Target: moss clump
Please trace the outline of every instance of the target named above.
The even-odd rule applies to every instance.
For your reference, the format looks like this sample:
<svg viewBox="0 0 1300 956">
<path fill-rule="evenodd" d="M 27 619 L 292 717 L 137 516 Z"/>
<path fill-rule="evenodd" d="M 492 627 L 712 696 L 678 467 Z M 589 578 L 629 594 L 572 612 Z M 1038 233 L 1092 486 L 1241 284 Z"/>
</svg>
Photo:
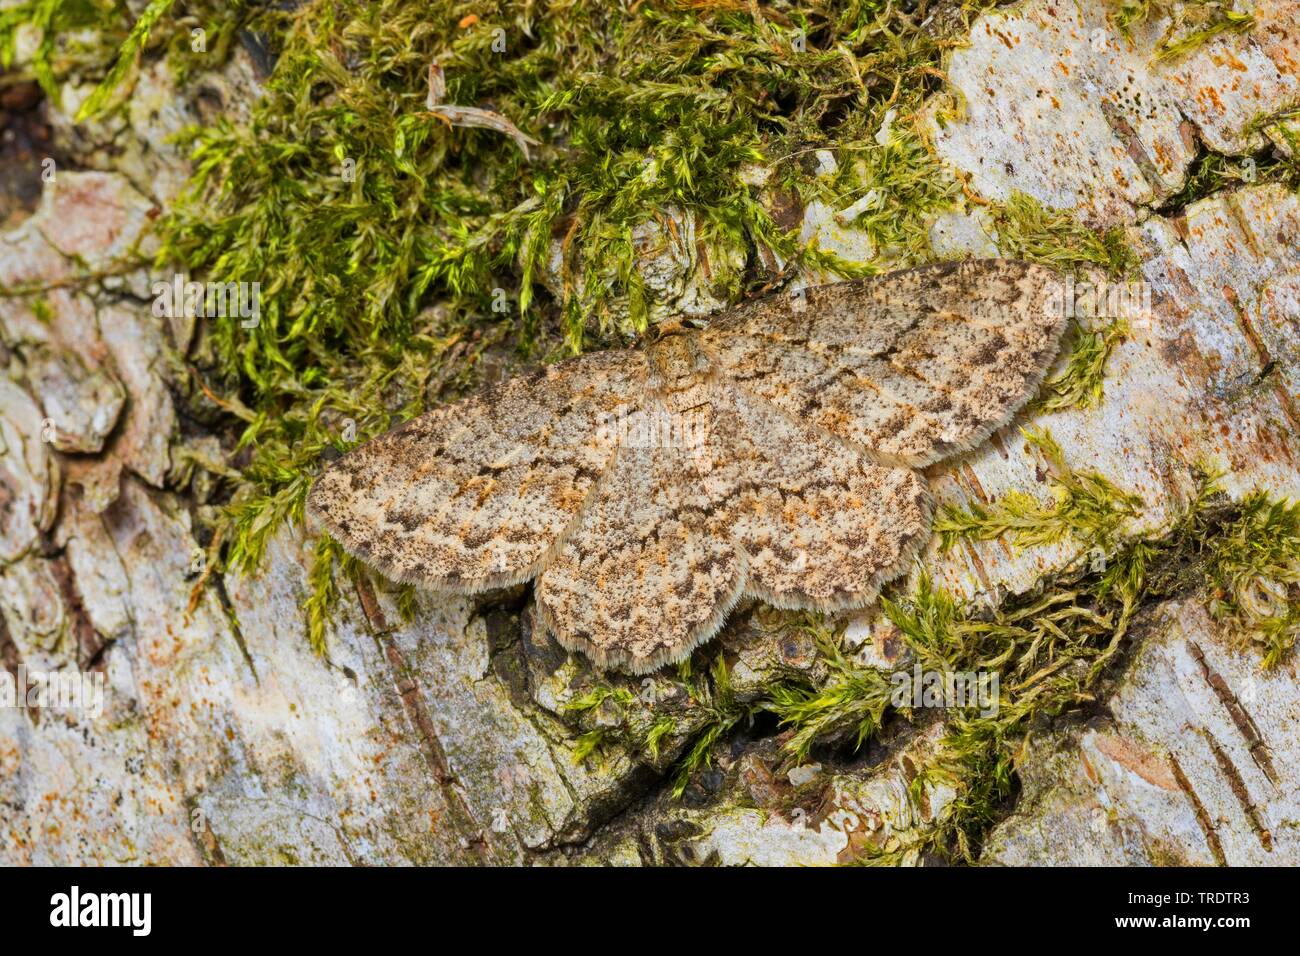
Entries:
<svg viewBox="0 0 1300 956">
<path fill-rule="evenodd" d="M 1054 501 L 1046 505 L 1027 493 L 1013 492 L 990 506 L 973 505 L 967 509 L 945 504 L 933 527 L 941 536 L 942 547 L 948 549 L 961 540 L 989 540 L 1006 537 L 1020 547 L 1057 543 L 1070 536 L 1086 549 L 1101 548 L 1104 552 L 1113 548 L 1125 523 L 1137 515 L 1142 503 L 1141 499 L 1120 489 L 1102 475 L 1089 471 L 1076 471 L 1065 462 L 1062 450 L 1049 433 L 1022 430 L 1027 444 L 1041 452 L 1048 466 Z"/>
<path fill-rule="evenodd" d="M 1073 344 L 1064 369 L 1045 383 L 1032 406 L 1032 411 L 1048 413 L 1073 408 L 1087 409 L 1099 405 L 1104 396 L 1104 376 L 1106 363 L 1114 349 L 1129 334 L 1129 325 L 1124 319 L 1113 319 L 1100 328 L 1088 329 L 1076 322 L 1072 336 Z"/>
<path fill-rule="evenodd" d="M 309 593 L 304 603 L 308 642 L 314 651 L 323 658 L 328 656 L 327 631 L 333 610 L 341 595 L 336 571 L 341 571 L 344 577 L 355 589 L 373 595 L 375 585 L 392 596 L 401 620 L 406 624 L 414 620 L 418 605 L 416 590 L 412 585 L 392 582 L 383 578 L 356 558 L 346 553 L 338 542 L 329 535 L 322 533 L 317 540 L 308 574 Z M 191 594 L 191 605 L 196 605 L 199 592 L 212 568 L 216 566 L 213 553 L 221 546 L 220 536 L 226 528 L 222 525 L 209 548 L 208 567 L 203 578 L 196 582 Z"/>
<path fill-rule="evenodd" d="M 1279 183 L 1292 190 L 1300 190 L 1300 159 L 1285 156 L 1279 151 L 1270 148 L 1252 157 L 1231 157 L 1208 151 L 1199 156 L 1189 171 L 1187 179 L 1182 189 L 1161 205 L 1172 209 L 1181 209 L 1222 191 L 1270 183 Z M 1295 157 L 1300 157 L 1300 141 L 1285 123 L 1300 117 L 1300 110 L 1295 110 L 1293 115 L 1281 114 L 1264 116 L 1258 119 L 1254 130 L 1275 132 L 1280 138 L 1297 140 L 1291 144 Z"/>
<path fill-rule="evenodd" d="M 818 623 L 801 627 L 812 632 L 817 647 L 830 669 L 830 678 L 821 686 L 787 683 L 771 687 L 764 707 L 777 715 L 785 726 L 793 728 L 794 733 L 787 745 L 788 751 L 801 761 L 807 757 L 814 743 L 843 732 L 851 732 L 856 748 L 877 731 L 889 702 L 891 690 L 888 674 L 875 668 L 861 666 L 845 655 L 840 646 L 839 638 Z"/>
<path fill-rule="evenodd" d="M 1300 191 L 1300 132 L 1300 106 L 1292 106 L 1270 113 L 1262 113 L 1253 119 L 1246 129 L 1247 134 L 1263 133 L 1275 141 L 1280 140 L 1286 145 L 1286 151 L 1275 149 L 1264 160 L 1266 167 L 1261 174 L 1259 161 L 1251 172 L 1255 181 L 1271 179 L 1281 181 L 1294 191 Z"/>
<path fill-rule="evenodd" d="M 1214 591 L 1210 607 L 1215 616 L 1229 623 L 1236 631 L 1263 645 L 1265 666 L 1275 667 L 1291 654 L 1300 631 L 1300 504 L 1272 499 L 1264 492 L 1255 492 L 1243 500 L 1239 517 L 1210 543 L 1209 578 Z"/>
<path fill-rule="evenodd" d="M 1159 60 L 1171 60 L 1179 58 L 1196 49 L 1215 37 L 1225 33 L 1245 33 L 1253 29 L 1256 23 L 1252 14 L 1233 10 L 1231 0 L 1194 0 L 1174 5 L 1171 22 L 1157 44 L 1155 57 Z"/>
<path fill-rule="evenodd" d="M 1212 478 L 1206 476 L 1181 516 L 1163 537 L 1133 540 L 1116 549 L 1102 571 L 1068 571 L 1029 595 L 1013 597 L 989 613 L 962 606 L 923 578 L 916 593 L 903 601 L 885 603 L 886 613 L 927 668 L 1001 672 L 999 707 L 993 714 L 967 710 L 952 711 L 934 755 L 921 765 L 911 785 L 913 799 L 920 805 L 925 789 L 941 783 L 955 789 L 955 796 L 914 843 L 891 855 L 892 860 L 907 852 L 933 852 L 973 861 L 985 833 L 996 822 L 1013 791 L 1015 768 L 1031 733 L 1042 719 L 1060 715 L 1092 702 L 1109 663 L 1113 663 L 1140 605 L 1198 588 L 1204 577 L 1204 563 L 1215 542 L 1222 540 L 1238 509 L 1215 494 Z"/>
<path fill-rule="evenodd" d="M 660 749 L 663 742 L 677 732 L 677 722 L 673 717 L 664 716 L 655 720 L 646 735 L 645 742 L 645 748 L 652 760 L 658 760 L 660 755 Z"/>
<path fill-rule="evenodd" d="M 1155 56 L 1157 60 L 1174 60 L 1200 47 L 1214 37 L 1222 34 L 1247 32 L 1254 27 L 1255 21 L 1252 14 L 1235 10 L 1233 0 L 1111 0 L 1113 8 L 1111 17 L 1117 28 L 1126 36 L 1131 36 L 1134 26 L 1168 16 L 1169 22 L 1156 45 Z"/>
<path fill-rule="evenodd" d="M 1122 226 L 1099 231 L 1086 228 L 1068 213 L 1050 210 L 1030 195 L 1017 191 L 995 213 L 999 250 L 1004 256 L 1038 262 L 1066 272 L 1092 267 L 1099 268 L 1112 278 L 1121 278 L 1131 273 L 1137 266 L 1137 256 L 1127 241 Z"/>
<path fill-rule="evenodd" d="M 866 207 L 846 223 L 867 233 L 875 248 L 893 258 L 907 262 L 924 261 L 933 257 L 928 238 L 929 223 L 935 213 L 953 205 L 960 193 L 958 184 L 938 168 L 934 157 L 913 125 L 903 120 L 896 129 L 892 125 L 882 143 L 855 147 L 852 143 L 845 152 L 852 161 L 842 168 L 832 199 L 836 208 L 854 208 L 855 204 Z"/>
<path fill-rule="evenodd" d="M 1000 807 L 1012 792 L 1016 764 L 1032 724 L 1039 716 L 1054 716 L 1089 701 L 1100 663 L 1108 660 L 1129 622 L 1121 602 L 1099 600 L 1095 579 L 1065 583 L 1041 596 L 1011 600 L 989 615 L 978 614 L 925 582 L 911 598 L 886 605 L 887 614 L 925 666 L 946 671 L 997 671 L 1001 673 L 998 706 L 992 714 L 960 709 L 949 714 L 943 737 L 910 783 L 912 799 L 920 806 L 925 789 L 944 784 L 956 793 L 917 842 L 900 850 L 938 852 L 971 862 L 984 833 L 998 819 Z"/>
<path fill-rule="evenodd" d="M 630 691 L 623 688 L 613 688 L 603 685 L 599 685 L 567 702 L 561 708 L 561 712 L 581 714 L 598 708 L 609 699 L 622 706 L 629 706 L 634 702 L 634 698 Z"/>
<path fill-rule="evenodd" d="M 1091 231 L 1068 214 L 1050 210 L 1032 197 L 1016 190 L 1005 204 L 993 208 L 1000 252 L 1007 256 L 1041 263 L 1064 272 L 1079 274 L 1093 269 L 1102 271 L 1110 280 L 1119 280 L 1136 272 L 1138 259 L 1122 227 Z M 1099 402 L 1103 396 L 1105 363 L 1127 330 L 1124 323 L 1117 320 L 1100 329 L 1086 329 L 1075 325 L 1070 355 L 1063 371 L 1045 383 L 1034 407 L 1034 411 L 1059 411 L 1071 408 L 1087 408 Z"/>
<path fill-rule="evenodd" d="M 283 18 L 279 11 L 265 8 L 253 0 L 199 0 L 177 4 L 177 0 L 152 0 L 135 20 L 126 4 L 112 0 L 22 0 L 0 11 L 0 69 L 9 69 L 15 61 L 19 28 L 26 26 L 40 31 L 26 72 L 12 75 L 15 80 L 34 78 L 54 104 L 61 104 L 60 83 L 71 74 L 106 71 L 104 77 L 78 111 L 77 120 L 84 120 L 121 101 L 143 53 L 161 51 L 171 55 L 178 78 L 183 78 L 192 68 L 218 66 L 224 62 L 236 33 L 242 29 L 269 29 Z"/>
<path fill-rule="evenodd" d="M 596 683 L 561 704 L 558 712 L 575 718 L 579 731 L 577 759 L 586 760 L 596 748 L 588 744 L 594 739 L 600 747 L 614 743 L 633 753 L 644 753 L 653 765 L 660 765 L 661 749 L 669 742 L 674 749 L 716 717 L 717 695 L 710 685 L 698 690 L 688 678 L 677 681 L 683 703 L 672 713 L 667 713 L 657 707 L 658 690 L 653 681 L 642 681 L 638 694 L 631 689 L 637 686 L 633 679 L 609 675 L 611 680 L 624 682 L 619 686 L 603 683 Z M 664 701 L 666 707 L 674 707 L 670 701 Z"/>
<path fill-rule="evenodd" d="M 719 653 L 714 660 L 707 679 L 691 686 L 692 696 L 704 712 L 704 726 L 695 735 L 678 764 L 673 779 L 672 796 L 679 799 L 685 791 L 694 773 L 711 766 L 714 746 L 743 721 L 749 722 L 761 708 L 761 702 L 743 703 L 736 698 L 724 655 Z"/>
<path fill-rule="evenodd" d="M 574 746 L 571 759 L 575 765 L 584 763 L 592 756 L 605 744 L 608 733 L 606 728 L 597 728 L 579 736 Z"/>
<path fill-rule="evenodd" d="M 326 656 L 326 612 L 338 599 L 338 587 L 333 572 L 334 562 L 350 560 L 336 541 L 327 535 L 322 535 L 318 540 L 308 579 L 310 593 L 305 603 L 308 626 L 308 639 L 311 646 L 322 657 Z"/>
<path fill-rule="evenodd" d="M 20 28 L 27 26 L 39 30 L 39 39 L 31 53 L 30 77 L 38 82 L 51 102 L 60 103 L 59 82 L 75 69 L 97 66 L 110 51 L 126 41 L 131 21 L 123 4 L 97 3 L 87 0 L 26 0 L 0 10 L 0 69 L 8 70 L 13 66 L 16 56 Z M 117 74 L 103 89 L 110 91 L 123 77 Z M 99 39 L 88 42 L 82 39 L 83 32 L 96 35 Z"/>
<path fill-rule="evenodd" d="M 63 62 L 59 63 L 58 37 L 86 29 L 111 30 L 120 27 L 117 17 L 92 3 L 71 4 L 58 0 L 31 0 L 0 10 L 0 69 L 10 70 L 16 58 L 19 28 L 28 25 L 40 30 L 41 38 L 32 53 L 31 74 L 52 101 L 57 103 L 59 98 L 58 77 L 66 68 L 66 63 L 78 54 L 85 56 L 83 51 L 63 50 Z"/>
<path fill-rule="evenodd" d="M 175 0 L 151 0 L 131 29 L 121 46 L 115 63 L 103 80 L 82 104 L 75 117 L 79 122 L 101 112 L 138 60 L 150 37 L 150 33 L 161 18 L 173 7 Z"/>
</svg>

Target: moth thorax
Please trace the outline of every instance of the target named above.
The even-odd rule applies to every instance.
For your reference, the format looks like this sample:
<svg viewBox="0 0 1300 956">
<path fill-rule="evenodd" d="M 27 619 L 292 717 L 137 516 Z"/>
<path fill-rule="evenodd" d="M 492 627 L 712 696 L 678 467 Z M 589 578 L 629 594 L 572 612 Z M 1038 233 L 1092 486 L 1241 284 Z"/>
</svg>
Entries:
<svg viewBox="0 0 1300 956">
<path fill-rule="evenodd" d="M 707 373 L 709 367 L 707 359 L 699 348 L 695 336 L 688 334 L 670 333 L 651 345 L 648 354 L 652 387 L 664 397 L 696 386 Z"/>
</svg>

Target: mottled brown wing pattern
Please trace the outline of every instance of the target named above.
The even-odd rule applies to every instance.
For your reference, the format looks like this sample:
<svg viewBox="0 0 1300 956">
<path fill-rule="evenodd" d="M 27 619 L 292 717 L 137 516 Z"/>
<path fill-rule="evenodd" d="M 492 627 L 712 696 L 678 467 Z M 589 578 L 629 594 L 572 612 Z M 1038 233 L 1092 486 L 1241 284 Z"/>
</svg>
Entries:
<svg viewBox="0 0 1300 956">
<path fill-rule="evenodd" d="M 532 579 L 572 525 L 613 454 L 616 436 L 603 423 L 626 415 L 645 398 L 645 356 L 635 352 L 604 352 L 556 363 L 531 376 L 515 378 L 417 418 L 364 445 L 326 467 L 312 488 L 307 509 L 351 552 L 395 579 L 442 591 L 471 593 Z"/>
<path fill-rule="evenodd" d="M 774 405 L 721 380 L 716 408 L 715 467 L 703 481 L 721 524 L 749 557 L 745 593 L 778 607 L 834 611 L 865 606 L 876 598 L 880 584 L 902 572 L 928 538 L 933 507 L 924 479 L 913 470 L 876 464 L 842 441 L 819 429 L 797 422 Z"/>
<path fill-rule="evenodd" d="M 921 467 L 977 445 L 1012 417 L 1034 391 L 1055 356 L 1065 319 L 1055 295 L 1060 286 L 1054 272 L 1041 266 L 997 259 L 927 266 L 894 274 L 805 290 L 791 298 L 770 297 L 738 307 L 700 334 L 718 372 L 798 418 L 850 441 L 883 461 Z"/>
<path fill-rule="evenodd" d="M 640 674 L 681 658 L 714 634 L 742 591 L 746 578 L 746 555 L 714 517 L 704 488 L 694 479 L 698 462 L 691 449 L 676 447 L 622 446 L 580 523 L 539 578 L 535 594 L 540 618 L 566 648 L 583 651 L 601 667 L 620 667 Z"/>
<path fill-rule="evenodd" d="M 919 467 L 978 444 L 1024 405 L 1055 355 L 1064 322 L 1054 274 L 1040 267 L 1000 260 L 934 266 L 752 302 L 718 318 L 702 333 L 673 328 L 644 352 L 601 353 L 565 362 L 430 413 L 358 449 L 323 471 L 310 495 L 309 510 L 351 551 L 391 576 L 439 590 L 469 593 L 537 577 L 538 617 L 565 647 L 586 653 L 599 665 L 641 673 L 682 658 L 716 633 L 735 601 L 750 595 L 781 607 L 835 610 L 865 605 L 912 560 L 929 536 L 931 504 Z"/>
</svg>

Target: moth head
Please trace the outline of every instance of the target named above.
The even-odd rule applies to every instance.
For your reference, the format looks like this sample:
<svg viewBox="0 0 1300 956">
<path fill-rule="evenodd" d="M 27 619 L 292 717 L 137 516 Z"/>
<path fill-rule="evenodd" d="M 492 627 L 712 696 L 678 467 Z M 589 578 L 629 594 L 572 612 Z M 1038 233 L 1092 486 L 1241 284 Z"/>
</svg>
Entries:
<svg viewBox="0 0 1300 956">
<path fill-rule="evenodd" d="M 709 365 L 695 335 L 679 323 L 674 322 L 659 328 L 647 351 L 653 387 L 671 393 L 698 381 L 701 374 L 707 372 Z"/>
</svg>

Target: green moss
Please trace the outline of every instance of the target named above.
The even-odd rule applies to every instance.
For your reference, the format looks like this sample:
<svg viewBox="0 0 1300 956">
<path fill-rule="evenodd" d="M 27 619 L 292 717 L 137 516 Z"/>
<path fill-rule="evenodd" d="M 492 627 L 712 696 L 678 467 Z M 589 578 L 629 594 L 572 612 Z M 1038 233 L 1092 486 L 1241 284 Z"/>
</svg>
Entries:
<svg viewBox="0 0 1300 956">
<path fill-rule="evenodd" d="M 23 0 L 0 11 L 0 68 L 9 69 L 14 63 L 19 28 L 25 25 L 38 29 L 40 38 L 32 52 L 31 63 L 12 79 L 34 78 L 54 104 L 61 104 L 60 83 L 71 76 L 105 74 L 78 111 L 77 120 L 84 120 L 123 103 L 144 51 L 165 50 L 179 81 L 196 67 L 219 67 L 224 61 L 236 32 L 242 29 L 266 29 L 284 18 L 280 11 L 263 7 L 254 0 L 196 0 L 177 4 L 177 0 L 152 0 L 135 19 L 127 5 L 116 0 Z M 193 30 L 204 30 L 202 49 L 195 49 Z"/>
<path fill-rule="evenodd" d="M 1104 376 L 1106 363 L 1114 349 L 1129 333 L 1128 323 L 1122 319 L 1113 319 L 1101 328 L 1086 329 L 1076 323 L 1071 339 L 1072 344 L 1065 368 L 1045 383 L 1032 406 L 1034 412 L 1048 413 L 1073 408 L 1085 409 L 1098 405 L 1104 397 Z"/>
<path fill-rule="evenodd" d="M 950 712 L 944 734 L 932 756 L 921 765 L 911 784 L 912 798 L 920 805 L 926 789 L 941 784 L 953 788 L 956 794 L 915 842 L 901 851 L 937 852 L 970 861 L 1013 790 L 1016 766 L 1036 722 L 1091 702 L 1098 683 L 1126 635 L 1139 603 L 1181 592 L 1187 581 L 1154 571 L 1196 561 L 1204 540 L 1216 537 L 1223 509 L 1207 477 L 1180 518 L 1163 537 L 1130 542 L 1113 554 L 1104 572 L 1068 572 L 1027 595 L 1011 598 L 993 611 L 977 613 L 933 587 L 924 575 L 916 593 L 903 601 L 885 603 L 885 610 L 915 654 L 930 668 L 1001 672 L 999 707 L 989 714 L 969 710 Z"/>
<path fill-rule="evenodd" d="M 715 658 L 707 679 L 694 688 L 694 695 L 705 716 L 703 727 L 696 732 L 674 771 L 672 792 L 673 798 L 681 798 L 695 772 L 712 766 L 713 747 L 743 721 L 750 721 L 759 708 L 759 703 L 741 703 L 736 699 L 724 655 L 720 653 Z"/>
<path fill-rule="evenodd" d="M 1181 209 L 1221 191 L 1277 182 L 1293 190 L 1300 189 L 1300 161 L 1287 157 L 1270 147 L 1258 155 L 1247 157 L 1231 157 L 1208 151 L 1199 156 L 1192 166 L 1182 189 L 1162 204 L 1168 208 Z M 1281 114 L 1271 114 L 1258 119 L 1252 131 L 1274 131 L 1278 136 L 1294 138 L 1285 122 L 1300 117 L 1300 109 L 1292 116 Z"/>
<path fill-rule="evenodd" d="M 111 6 L 83 0 L 72 2 L 65 0 L 30 0 L 0 10 L 0 69 L 9 70 L 13 65 L 17 50 L 18 30 L 26 24 L 40 30 L 40 40 L 33 51 L 30 72 L 49 98 L 57 104 L 60 100 L 58 83 L 74 63 L 78 63 L 95 54 L 97 50 L 86 50 L 80 44 L 62 39 L 82 30 L 94 30 L 106 33 L 106 46 L 110 46 L 121 40 L 123 26 L 120 11 Z"/>
<path fill-rule="evenodd" d="M 573 749 L 571 761 L 576 765 L 584 763 L 605 744 L 608 731 L 604 728 L 598 728 L 580 735 Z"/>
<path fill-rule="evenodd" d="M 602 684 L 567 702 L 561 706 L 561 712 L 581 714 L 596 709 L 608 700 L 612 700 L 621 707 L 631 706 L 635 699 L 629 691 L 623 688 L 612 688 Z"/>
<path fill-rule="evenodd" d="M 846 208 L 862 202 L 867 207 L 848 222 L 869 236 L 876 249 L 884 251 L 891 257 L 913 262 L 933 258 L 927 231 L 934 214 L 953 205 L 960 193 L 959 185 L 938 164 L 934 156 L 911 121 L 900 121 L 883 143 L 862 146 L 855 152 L 844 150 L 848 160 L 837 180 L 838 191 L 831 198 L 835 208 Z"/>
<path fill-rule="evenodd" d="M 1300 134 L 1296 131 L 1300 123 L 1300 107 L 1295 107 L 1270 114 L 1264 114 L 1255 119 L 1253 128 L 1270 136 L 1283 140 L 1290 154 L 1285 154 L 1280 150 L 1274 151 L 1274 156 L 1282 174 L 1277 177 L 1282 180 L 1294 191 L 1300 192 Z"/>
<path fill-rule="evenodd" d="M 782 724 L 794 728 L 794 733 L 787 745 L 788 750 L 801 761 L 807 757 L 814 743 L 831 735 L 847 731 L 854 735 L 855 746 L 859 746 L 878 729 L 890 697 L 889 676 L 875 668 L 861 666 L 845 656 L 840 645 L 840 635 L 831 633 L 822 626 L 813 630 L 816 645 L 831 671 L 830 678 L 820 686 L 787 683 L 770 687 L 764 707 L 780 717 Z"/>
<path fill-rule="evenodd" d="M 1170 17 L 1166 28 L 1156 45 L 1155 56 L 1156 60 L 1169 60 L 1178 58 L 1198 48 L 1214 37 L 1226 32 L 1241 33 L 1253 29 L 1255 22 L 1252 14 L 1234 10 L 1232 0 L 1111 0 L 1113 23 L 1126 36 L 1132 36 L 1133 28 L 1143 23 L 1165 17 Z"/>
<path fill-rule="evenodd" d="M 49 325 L 53 318 L 53 313 L 47 301 L 44 297 L 37 297 L 29 301 L 29 305 L 33 314 L 39 322 L 45 325 Z"/>
<path fill-rule="evenodd" d="M 1134 27 L 1139 25 L 1146 21 L 1151 15 L 1154 0 L 1110 0 L 1110 5 L 1114 8 L 1111 14 L 1111 20 L 1120 31 L 1126 36 L 1131 36 Z"/>
<path fill-rule="evenodd" d="M 1077 471 L 1066 463 L 1061 449 L 1048 432 L 1022 431 L 1027 443 L 1041 453 L 1048 466 L 1053 501 L 1046 505 L 1027 493 L 1013 492 L 989 506 L 976 504 L 966 508 L 945 504 L 934 522 L 934 530 L 940 534 L 943 549 L 948 549 L 961 540 L 991 540 L 1005 537 L 1017 546 L 1026 547 L 1057 543 L 1070 536 L 1084 548 L 1112 549 L 1126 522 L 1137 515 L 1142 502 L 1137 496 L 1123 491 L 1102 475 L 1091 471 Z"/>
<path fill-rule="evenodd" d="M 1121 226 L 1099 231 L 1089 229 L 1068 213 L 1050 210 L 1029 195 L 1016 190 L 1004 205 L 995 208 L 999 250 L 1004 256 L 1038 262 L 1066 272 L 1092 267 L 1100 268 L 1112 278 L 1121 278 L 1131 273 L 1137 264 L 1137 258 Z"/>
<path fill-rule="evenodd" d="M 1240 517 L 1210 543 L 1209 579 L 1215 591 L 1210 606 L 1212 614 L 1264 646 L 1264 665 L 1273 668 L 1291 655 L 1300 629 L 1300 505 L 1274 499 L 1262 492 L 1255 492 L 1242 501 Z"/>
<path fill-rule="evenodd" d="M 1133 275 L 1138 265 L 1138 258 L 1122 227 L 1094 230 L 1085 227 L 1069 214 L 1048 209 L 1030 195 L 1016 191 L 1004 205 L 993 207 L 1000 252 L 1007 256 L 1041 263 L 1066 273 L 1083 273 L 1091 269 L 1100 269 L 1112 281 Z M 1076 326 L 1070 355 L 1064 370 L 1045 384 L 1035 406 L 1036 411 L 1057 411 L 1074 407 L 1087 408 L 1099 402 L 1103 396 L 1105 364 L 1114 348 L 1124 337 L 1128 327 L 1116 319 L 1101 329 L 1083 329 Z"/>
<path fill-rule="evenodd" d="M 418 607 L 417 593 L 413 586 L 389 581 L 343 550 L 342 546 L 328 534 L 322 533 L 317 540 L 308 574 L 308 596 L 304 602 L 307 636 L 310 646 L 320 657 L 328 657 L 327 631 L 342 592 L 336 572 L 342 571 L 343 579 L 356 588 L 365 588 L 373 592 L 376 588 L 392 596 L 401 620 L 406 624 L 414 620 Z M 199 581 L 191 598 L 192 604 L 203 582 Z M 216 567 L 213 561 L 208 567 Z"/>
<path fill-rule="evenodd" d="M 174 6 L 175 0 L 151 0 L 131 29 L 121 46 L 116 61 L 105 77 L 80 106 L 75 118 L 79 122 L 90 118 L 103 110 L 131 69 L 135 67 L 155 25 Z"/>
<path fill-rule="evenodd" d="M 1252 14 L 1233 10 L 1232 3 L 1221 0 L 1192 0 L 1175 5 L 1172 22 L 1156 45 L 1156 58 L 1160 60 L 1171 60 L 1179 58 L 1200 47 L 1213 38 L 1225 33 L 1245 33 L 1253 29 L 1256 23 Z"/>
<path fill-rule="evenodd" d="M 580 348 L 589 332 L 643 330 L 646 315 L 636 276 L 632 231 L 673 206 L 693 213 L 710 263 L 728 262 L 727 250 L 767 247 L 788 257 L 801 254 L 796 239 L 777 228 L 743 175 L 749 165 L 764 163 L 811 195 L 825 188 L 798 163 L 817 144 L 852 152 L 865 139 L 891 92 L 870 71 L 886 71 L 916 103 L 945 45 L 876 3 L 850 4 L 834 13 L 815 4 L 779 6 L 761 14 L 646 4 L 631 14 L 598 3 L 574 3 L 526 17 L 507 4 L 478 5 L 474 24 L 462 27 L 459 4 L 312 4 L 298 17 L 250 130 L 225 126 L 193 134 L 199 165 L 192 205 L 170 219 L 170 252 L 232 280 L 261 278 L 271 293 L 265 322 L 251 335 L 221 334 L 221 351 L 261 389 L 274 388 L 280 373 L 313 371 L 332 346 L 410 337 L 414 312 L 429 299 L 448 298 L 467 316 L 513 323 L 525 343 L 538 333 L 537 284 L 555 237 L 563 239 L 562 290 L 546 318 L 558 318 L 570 350 Z M 487 103 L 545 142 L 532 165 L 491 132 L 448 128 L 421 112 L 427 64 L 435 60 L 446 70 L 449 103 Z M 892 185 L 907 177 L 908 189 L 886 198 L 896 207 L 934 191 L 917 172 L 914 147 L 885 147 Z M 507 318 L 488 311 L 496 287 L 518 305 Z M 610 307 L 619 293 L 630 298 L 630 313 L 621 319 Z M 357 174 L 350 182 L 342 173 L 348 161 Z"/>
<path fill-rule="evenodd" d="M 652 760 L 658 760 L 660 755 L 660 748 L 664 740 L 670 737 L 677 732 L 677 723 L 673 717 L 663 716 L 654 721 L 646 735 L 645 742 L 645 748 Z"/>
<path fill-rule="evenodd" d="M 630 755 L 643 754 L 652 765 L 659 766 L 662 746 L 669 738 L 701 728 L 717 714 L 708 688 L 696 692 L 705 703 L 704 713 L 696 714 L 688 709 L 681 714 L 686 725 L 684 730 L 676 717 L 656 710 L 655 706 L 632 691 L 638 684 L 637 679 L 610 674 L 605 676 L 610 683 L 597 683 L 575 694 L 559 706 L 559 713 L 571 717 L 575 732 L 579 732 L 575 761 L 586 760 L 597 747 L 617 746 Z"/>
<path fill-rule="evenodd" d="M 326 627 L 330 611 L 339 599 L 339 588 L 333 571 L 336 562 L 346 557 L 339 544 L 327 534 L 322 534 L 317 541 L 312 563 L 308 575 L 310 592 L 305 603 L 309 645 L 321 657 L 327 656 Z"/>
</svg>

